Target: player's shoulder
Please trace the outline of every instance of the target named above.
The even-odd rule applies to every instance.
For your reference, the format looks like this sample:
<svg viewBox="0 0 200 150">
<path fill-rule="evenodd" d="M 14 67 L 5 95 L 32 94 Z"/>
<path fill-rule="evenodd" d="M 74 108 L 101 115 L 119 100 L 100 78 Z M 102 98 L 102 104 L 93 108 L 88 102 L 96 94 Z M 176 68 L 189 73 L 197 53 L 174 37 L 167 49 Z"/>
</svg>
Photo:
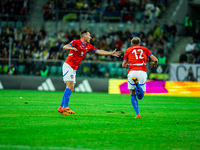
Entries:
<svg viewBox="0 0 200 150">
<path fill-rule="evenodd" d="M 126 51 L 128 52 L 133 50 L 133 46 L 129 47 L 128 47 Z"/>
<path fill-rule="evenodd" d="M 81 41 L 79 40 L 75 39 L 70 42 L 71 43 L 79 43 Z"/>
<path fill-rule="evenodd" d="M 148 51 L 150 51 L 147 47 L 141 46 L 140 45 L 140 49 Z"/>
</svg>

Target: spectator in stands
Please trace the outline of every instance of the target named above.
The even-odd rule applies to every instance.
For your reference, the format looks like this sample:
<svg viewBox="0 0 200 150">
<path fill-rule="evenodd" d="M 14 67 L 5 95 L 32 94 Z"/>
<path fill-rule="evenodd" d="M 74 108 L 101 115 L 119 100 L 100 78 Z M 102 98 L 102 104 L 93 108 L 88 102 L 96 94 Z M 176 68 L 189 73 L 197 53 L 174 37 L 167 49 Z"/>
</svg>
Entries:
<svg viewBox="0 0 200 150">
<path fill-rule="evenodd" d="M 40 53 L 40 60 L 45 61 L 49 58 L 50 54 L 48 48 L 49 47 L 45 47 L 45 49 L 41 52 Z"/>
<path fill-rule="evenodd" d="M 23 6 L 21 10 L 22 12 L 21 13 L 22 15 L 26 15 L 27 14 L 28 6 L 28 0 L 23 0 Z"/>
<path fill-rule="evenodd" d="M 193 35 L 193 39 L 194 43 L 200 43 L 200 34 L 198 29 L 196 29 Z"/>
<path fill-rule="evenodd" d="M 150 10 L 154 10 L 154 4 L 149 0 L 147 0 L 147 2 L 145 6 L 145 10 L 150 9 Z"/>
<path fill-rule="evenodd" d="M 10 30 L 8 36 L 8 38 L 12 38 L 10 39 L 14 40 L 14 34 L 13 30 Z"/>
<path fill-rule="evenodd" d="M 132 37 L 132 33 L 131 33 L 130 29 L 126 29 L 125 34 L 127 38 L 131 38 Z"/>
<path fill-rule="evenodd" d="M 8 46 L 6 45 L 4 40 L 1 40 L 0 47 L 0 56 L 2 56 L 3 52 L 3 51 L 5 48 L 8 49 Z"/>
<path fill-rule="evenodd" d="M 9 66 L 8 75 L 15 75 L 16 73 L 16 69 L 13 63 L 12 63 L 10 67 Z"/>
<path fill-rule="evenodd" d="M 22 41 L 23 37 L 23 35 L 20 29 L 17 29 L 14 33 L 14 38 L 15 42 L 17 42 Z"/>
<path fill-rule="evenodd" d="M 165 34 L 166 33 L 169 34 L 170 30 L 170 28 L 166 20 L 161 28 Z"/>
<path fill-rule="evenodd" d="M 195 61 L 196 64 L 200 64 L 200 55 L 199 53 L 196 59 L 196 63 Z"/>
<path fill-rule="evenodd" d="M 189 42 L 186 46 L 186 54 L 193 53 L 195 53 L 197 47 L 196 46 L 196 45 L 192 39 L 190 42 L 190 44 Z"/>
<path fill-rule="evenodd" d="M 63 51 L 62 53 L 62 48 L 59 48 L 59 51 L 57 52 L 57 56 L 59 60 L 64 60 Z"/>
<path fill-rule="evenodd" d="M 116 41 L 115 42 L 115 46 L 117 49 L 117 50 L 121 51 L 122 45 L 124 44 L 120 37 L 118 36 Z"/>
<path fill-rule="evenodd" d="M 4 46 L 3 52 L 1 57 L 1 61 L 0 61 L 2 66 L 4 67 L 2 68 L 7 68 L 7 69 L 4 70 L 4 73 L 7 73 L 9 58 L 9 56 L 8 49 L 5 47 Z"/>
<path fill-rule="evenodd" d="M 187 56 L 185 52 L 186 51 L 183 51 L 179 58 L 179 63 L 187 63 Z"/>
<path fill-rule="evenodd" d="M 40 32 L 41 32 L 43 37 L 47 36 L 46 35 L 46 31 L 44 26 L 43 25 L 39 31 Z"/>
<path fill-rule="evenodd" d="M 186 36 L 187 36 L 191 35 L 192 29 L 193 24 L 192 21 L 190 14 L 187 14 L 185 18 L 184 24 L 185 28 L 185 32 Z"/>
<path fill-rule="evenodd" d="M 32 56 L 34 61 L 39 60 L 40 56 L 40 54 L 37 48 L 35 47 L 32 53 Z"/>
<path fill-rule="evenodd" d="M 50 4 L 48 1 L 48 3 L 42 6 L 42 8 L 44 11 L 44 15 L 43 16 L 45 21 L 52 19 L 51 18 L 51 13 L 50 15 L 51 11 L 50 13 L 51 9 L 49 5 Z"/>
<path fill-rule="evenodd" d="M 196 60 L 194 55 L 192 54 L 194 53 L 189 53 L 189 55 L 187 59 L 187 63 L 191 63 L 194 64 Z"/>
<path fill-rule="evenodd" d="M 146 36 L 143 29 L 140 29 L 139 34 L 138 32 L 138 36 L 141 40 L 142 39 L 145 37 L 146 37 Z"/>
<path fill-rule="evenodd" d="M 151 22 L 152 20 L 152 18 L 153 14 L 150 7 L 146 9 L 145 8 L 144 15 L 146 24 L 147 23 Z"/>
<path fill-rule="evenodd" d="M 145 37 L 141 39 L 141 46 L 147 47 L 148 43 L 147 38 Z"/>
<path fill-rule="evenodd" d="M 31 27 L 28 25 L 27 25 L 24 30 L 27 35 L 31 33 Z"/>
<path fill-rule="evenodd" d="M 153 38 L 156 39 L 162 34 L 162 30 L 161 30 L 159 22 L 157 21 L 155 26 L 154 27 Z"/>
<path fill-rule="evenodd" d="M 170 27 L 170 34 L 173 39 L 175 38 L 177 32 L 177 28 L 175 22 L 173 21 Z"/>
<path fill-rule="evenodd" d="M 158 64 L 161 65 L 166 65 L 167 61 L 166 55 L 165 57 L 162 52 L 158 57 Z"/>
<path fill-rule="evenodd" d="M 24 56 L 26 59 L 29 54 L 30 52 L 30 44 L 29 46 L 25 40 L 24 40 L 22 44 L 22 48 L 24 55 Z"/>
<path fill-rule="evenodd" d="M 58 56 L 56 52 L 54 52 L 50 55 L 50 59 L 53 60 L 52 66 L 53 65 L 57 65 L 58 63 Z"/>
<path fill-rule="evenodd" d="M 186 81 L 196 81 L 196 80 L 193 73 L 191 66 L 188 70 L 188 74 L 186 78 Z"/>
</svg>

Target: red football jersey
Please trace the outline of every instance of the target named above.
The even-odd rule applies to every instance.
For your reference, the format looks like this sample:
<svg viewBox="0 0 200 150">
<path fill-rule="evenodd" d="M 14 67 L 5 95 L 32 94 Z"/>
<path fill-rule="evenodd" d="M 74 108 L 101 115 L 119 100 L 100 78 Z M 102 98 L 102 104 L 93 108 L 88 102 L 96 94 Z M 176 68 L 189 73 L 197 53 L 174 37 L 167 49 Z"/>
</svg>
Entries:
<svg viewBox="0 0 200 150">
<path fill-rule="evenodd" d="M 128 60 L 129 66 L 129 70 L 128 72 L 132 70 L 138 70 L 147 71 L 146 65 L 147 59 L 148 56 L 149 58 L 152 54 L 151 52 L 148 48 L 141 46 L 133 46 L 131 47 L 130 47 L 125 51 L 124 60 Z"/>
<path fill-rule="evenodd" d="M 65 62 L 71 66 L 74 70 L 78 70 L 77 69 L 79 66 L 82 60 L 88 51 L 91 51 L 92 53 L 98 50 L 96 49 L 98 48 L 96 48 L 89 43 L 86 44 L 86 45 L 81 42 L 81 40 L 75 40 L 71 41 L 71 43 L 68 43 L 73 47 L 74 47 L 79 51 L 76 51 L 70 50 L 70 52 L 66 61 Z"/>
</svg>

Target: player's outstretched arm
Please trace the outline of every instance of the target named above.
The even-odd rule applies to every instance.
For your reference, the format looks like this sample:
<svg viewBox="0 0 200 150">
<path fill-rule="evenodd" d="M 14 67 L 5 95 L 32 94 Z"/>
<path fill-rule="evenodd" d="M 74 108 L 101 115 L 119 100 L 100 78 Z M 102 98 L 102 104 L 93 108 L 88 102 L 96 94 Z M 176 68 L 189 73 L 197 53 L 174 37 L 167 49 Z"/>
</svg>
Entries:
<svg viewBox="0 0 200 150">
<path fill-rule="evenodd" d="M 116 48 L 113 52 L 109 52 L 104 50 L 99 50 L 95 51 L 96 54 L 101 55 L 111 55 L 117 57 L 118 57 L 123 53 L 121 51 L 117 51 Z"/>
<path fill-rule="evenodd" d="M 64 50 L 72 50 L 76 51 L 78 50 L 74 47 L 73 47 L 69 44 L 65 45 L 63 47 Z"/>
<path fill-rule="evenodd" d="M 154 61 L 155 62 L 151 62 L 150 67 L 150 68 L 157 67 L 158 61 L 158 60 L 153 54 L 152 56 L 151 54 L 150 59 Z"/>
</svg>

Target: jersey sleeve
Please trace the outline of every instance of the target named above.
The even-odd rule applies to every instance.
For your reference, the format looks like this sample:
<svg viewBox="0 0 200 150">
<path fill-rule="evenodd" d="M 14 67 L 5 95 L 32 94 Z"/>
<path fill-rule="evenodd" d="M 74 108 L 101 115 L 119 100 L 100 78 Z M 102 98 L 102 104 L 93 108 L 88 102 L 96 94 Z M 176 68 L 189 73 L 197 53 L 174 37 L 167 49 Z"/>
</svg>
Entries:
<svg viewBox="0 0 200 150">
<path fill-rule="evenodd" d="M 147 56 L 150 57 L 152 55 L 151 51 L 147 48 L 146 47 L 147 52 Z"/>
<path fill-rule="evenodd" d="M 124 56 L 124 60 L 128 60 L 128 51 L 126 49 Z"/>
<path fill-rule="evenodd" d="M 99 49 L 96 48 L 90 44 L 90 51 L 93 53 Z"/>
<path fill-rule="evenodd" d="M 72 47 L 76 47 L 77 43 L 77 40 L 74 40 L 69 43 Z"/>
</svg>

